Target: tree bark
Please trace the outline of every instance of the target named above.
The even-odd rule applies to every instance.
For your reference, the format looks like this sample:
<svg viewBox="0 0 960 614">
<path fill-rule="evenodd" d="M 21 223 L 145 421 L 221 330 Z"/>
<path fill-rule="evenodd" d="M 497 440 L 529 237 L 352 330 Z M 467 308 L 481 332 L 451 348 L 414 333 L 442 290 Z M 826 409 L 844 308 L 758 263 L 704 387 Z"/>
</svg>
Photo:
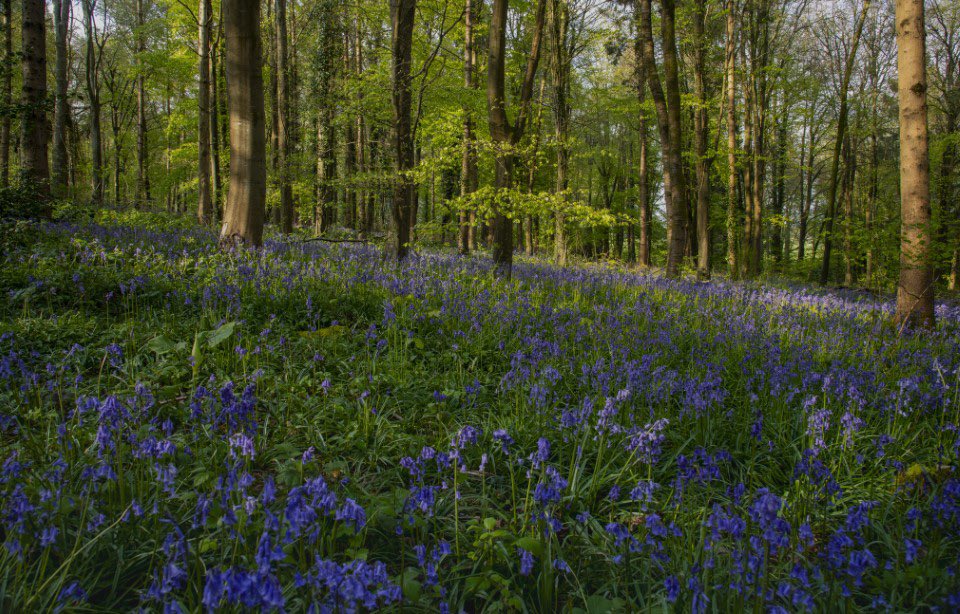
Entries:
<svg viewBox="0 0 960 614">
<path fill-rule="evenodd" d="M 644 68 L 656 111 L 657 125 L 661 143 L 664 189 L 668 223 L 668 254 L 666 272 L 668 277 L 679 277 L 686 244 L 686 227 L 688 211 L 682 169 L 680 131 L 679 84 L 674 26 L 675 5 L 672 0 L 662 0 L 663 15 L 661 25 L 664 50 L 664 71 L 668 91 L 666 96 L 656 67 L 651 18 L 651 0 L 638 0 L 640 7 L 640 16 L 638 32 L 642 42 Z"/>
<path fill-rule="evenodd" d="M 230 120 L 230 180 L 223 227 L 220 235 L 222 244 L 259 246 L 262 242 L 266 188 L 266 163 L 261 39 L 260 34 L 260 0 L 223 0 L 223 23 L 226 46 L 225 66 L 227 79 Z"/>
<path fill-rule="evenodd" d="M 146 71 L 143 60 L 143 56 L 146 52 L 145 27 L 145 13 L 144 0 L 136 0 L 136 15 L 137 31 L 136 35 L 137 65 L 137 183 L 136 199 L 137 204 L 143 206 L 149 204 L 151 199 L 148 166 L 147 104 L 147 96 L 145 84 Z"/>
<path fill-rule="evenodd" d="M 697 0 L 694 18 L 694 87 L 698 105 L 694 113 L 696 162 L 695 167 L 697 186 L 696 228 L 697 232 L 697 277 L 701 282 L 710 278 L 710 224 L 709 220 L 710 198 L 710 175 L 708 155 L 709 123 L 707 112 L 707 98 L 705 80 L 706 67 L 705 58 L 707 41 L 705 33 L 706 11 L 706 0 Z"/>
<path fill-rule="evenodd" d="M 210 225 L 214 218 L 214 207 L 211 182 L 210 107 L 210 49 L 212 10 L 212 0 L 200 0 L 198 12 L 199 30 L 198 34 L 199 66 L 198 113 L 198 220 L 201 225 Z"/>
<path fill-rule="evenodd" d="M 84 27 L 87 39 L 86 43 L 85 66 L 86 86 L 90 110 L 90 130 L 92 199 L 95 204 L 102 204 L 104 193 L 103 150 L 102 137 L 102 107 L 100 98 L 98 38 L 94 16 L 98 0 L 82 0 L 82 5 L 84 16 Z"/>
<path fill-rule="evenodd" d="M 56 94 L 54 123 L 51 186 L 54 197 L 62 198 L 67 195 L 68 173 L 67 129 L 69 120 L 68 81 L 67 75 L 68 61 L 67 37 L 71 12 L 71 2 L 67 0 L 53 0 L 53 19 L 55 34 L 55 48 L 56 52 L 55 69 Z"/>
<path fill-rule="evenodd" d="M 495 188 L 501 196 L 512 188 L 516 146 L 522 138 L 525 130 L 539 57 L 546 9 L 545 0 L 538 0 L 529 56 L 519 96 L 517 116 L 513 125 L 509 124 L 506 107 L 505 72 L 506 39 L 508 0 L 494 0 L 489 35 L 488 80 L 487 84 L 488 122 L 495 151 Z M 493 257 L 495 276 L 509 278 L 512 273 L 513 249 L 513 221 L 499 205 L 494 212 L 493 227 Z"/>
<path fill-rule="evenodd" d="M 553 86 L 553 109 L 556 144 L 556 178 L 555 193 L 565 199 L 568 186 L 570 147 L 569 142 L 570 113 L 569 94 L 571 62 L 568 51 L 569 6 L 566 0 L 551 0 L 551 21 L 552 51 L 551 66 Z M 554 261 L 561 266 L 566 265 L 568 254 L 565 213 L 557 210 L 554 215 Z"/>
<path fill-rule="evenodd" d="M 898 285 L 895 321 L 901 326 L 914 325 L 928 327 L 934 326 L 934 299 L 933 276 L 930 260 L 932 234 L 931 230 L 927 112 L 926 39 L 923 0 L 896 0 L 896 20 L 900 138 L 901 220 L 901 236 L 900 273 Z"/>
<path fill-rule="evenodd" d="M 735 280 L 740 272 L 738 260 L 739 247 L 739 202 L 737 198 L 737 135 L 736 112 L 736 86 L 735 59 L 736 55 L 735 40 L 735 0 L 726 0 L 725 8 L 726 14 L 725 74 L 727 103 L 726 116 L 727 144 L 727 253 L 728 275 Z"/>
<path fill-rule="evenodd" d="M 0 85 L 0 94 L 4 108 L 10 108 L 12 103 L 12 79 L 14 60 L 12 38 L 12 0 L 3 0 L 4 60 Z M 9 113 L 4 113 L 0 119 L 0 185 L 6 188 L 9 184 L 10 164 L 11 118 Z"/>
<path fill-rule="evenodd" d="M 411 112 L 412 103 L 411 82 L 412 41 L 417 0 L 391 0 L 391 8 L 393 28 L 392 52 L 393 62 L 393 90 L 392 95 L 395 143 L 397 166 L 397 177 L 394 183 L 393 218 L 396 235 L 395 255 L 398 262 L 402 262 L 409 253 L 416 190 L 410 173 L 415 165 Z"/>
<path fill-rule="evenodd" d="M 290 125 L 290 78 L 288 46 L 286 0 L 276 0 L 276 12 L 275 16 L 276 34 L 277 112 L 277 130 L 278 174 L 280 193 L 280 229 L 285 235 L 293 232 L 294 210 L 290 168 L 291 150 Z"/>
<path fill-rule="evenodd" d="M 461 196 L 465 197 L 477 190 L 478 174 L 476 145 L 473 130 L 473 118 L 470 108 L 463 106 L 464 117 L 461 174 Z M 473 24 L 476 16 L 472 0 L 465 0 L 464 19 L 464 87 L 468 90 L 475 89 L 474 61 L 475 57 Z M 460 254 L 466 255 L 475 248 L 475 210 L 471 207 L 459 211 L 457 246 Z"/>
<path fill-rule="evenodd" d="M 47 149 L 48 127 L 46 112 L 46 61 L 45 0 L 23 0 L 22 11 L 22 103 L 24 107 L 21 123 L 22 168 L 24 177 L 38 198 L 38 214 L 42 217 L 48 217 L 53 213 L 49 202 L 50 178 Z"/>
</svg>

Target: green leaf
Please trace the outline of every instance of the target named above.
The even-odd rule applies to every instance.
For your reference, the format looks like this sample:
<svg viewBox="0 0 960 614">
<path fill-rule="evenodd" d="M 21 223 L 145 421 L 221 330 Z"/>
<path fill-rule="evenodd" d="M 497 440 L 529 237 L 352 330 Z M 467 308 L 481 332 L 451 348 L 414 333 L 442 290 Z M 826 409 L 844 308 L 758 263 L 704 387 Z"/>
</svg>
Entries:
<svg viewBox="0 0 960 614">
<path fill-rule="evenodd" d="M 215 348 L 230 338 L 234 333 L 237 323 L 235 320 L 224 324 L 207 336 L 207 344 L 209 348 Z"/>
<path fill-rule="evenodd" d="M 162 355 L 168 353 L 177 349 L 177 344 L 162 335 L 160 335 L 150 340 L 146 345 L 147 349 L 148 349 L 159 355 Z"/>
<path fill-rule="evenodd" d="M 524 549 L 538 557 L 541 557 L 543 553 L 543 545 L 537 538 L 528 536 L 518 538 L 515 542 L 515 545 Z"/>
<path fill-rule="evenodd" d="M 416 569 L 412 568 L 407 568 L 404 573 L 401 583 L 402 587 L 402 591 L 406 599 L 412 602 L 417 602 L 420 598 L 422 586 L 417 577 L 418 573 Z"/>
</svg>

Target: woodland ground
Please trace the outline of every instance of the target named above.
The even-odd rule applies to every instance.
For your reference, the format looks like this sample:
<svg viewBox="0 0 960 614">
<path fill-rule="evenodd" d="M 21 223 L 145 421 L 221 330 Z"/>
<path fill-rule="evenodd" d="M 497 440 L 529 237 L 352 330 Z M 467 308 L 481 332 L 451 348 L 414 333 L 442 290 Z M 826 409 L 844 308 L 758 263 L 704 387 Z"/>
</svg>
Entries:
<svg viewBox="0 0 960 614">
<path fill-rule="evenodd" d="M 960 480 L 955 472 L 960 456 L 960 308 L 940 304 L 934 333 L 900 335 L 891 325 L 892 304 L 869 295 L 722 282 L 699 284 L 606 267 L 559 268 L 529 260 L 518 263 L 512 282 L 493 281 L 487 258 L 420 254 L 398 269 L 373 247 L 271 242 L 260 252 L 222 253 L 209 232 L 142 215 L 90 225 L 5 226 L 0 276 L 0 597 L 3 611 L 90 610 L 333 610 L 375 608 L 468 611 L 777 611 L 960 609 Z"/>
</svg>

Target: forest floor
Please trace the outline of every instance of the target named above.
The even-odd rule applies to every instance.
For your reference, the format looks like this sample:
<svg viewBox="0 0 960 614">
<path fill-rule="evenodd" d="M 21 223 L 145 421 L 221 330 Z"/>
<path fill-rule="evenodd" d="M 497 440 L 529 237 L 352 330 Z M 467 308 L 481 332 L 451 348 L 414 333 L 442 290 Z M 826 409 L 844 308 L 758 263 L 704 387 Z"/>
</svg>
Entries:
<svg viewBox="0 0 960 614">
<path fill-rule="evenodd" d="M 494 281 L 487 259 L 421 254 L 399 268 L 370 246 L 270 241 L 262 251 L 220 253 L 210 232 L 141 219 L 134 224 L 18 226 L 4 229 L 0 280 L 0 611 L 39 611 L 60 608 L 182 610 L 351 610 L 376 608 L 467 611 L 807 610 L 960 608 L 960 432 L 960 308 L 940 305 L 936 332 L 898 335 L 891 323 L 892 303 L 866 295 L 716 282 L 701 284 L 605 267 L 564 268 L 522 260 L 510 282 Z"/>
</svg>

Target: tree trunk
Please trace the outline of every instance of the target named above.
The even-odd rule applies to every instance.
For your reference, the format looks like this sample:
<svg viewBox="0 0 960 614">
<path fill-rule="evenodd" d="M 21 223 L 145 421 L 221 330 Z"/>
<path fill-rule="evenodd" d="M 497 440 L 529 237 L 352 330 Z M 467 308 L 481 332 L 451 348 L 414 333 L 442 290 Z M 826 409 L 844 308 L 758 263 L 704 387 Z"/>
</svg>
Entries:
<svg viewBox="0 0 960 614">
<path fill-rule="evenodd" d="M 403 261 L 408 255 L 414 211 L 413 199 L 417 197 L 413 179 L 410 174 L 415 165 L 411 113 L 412 99 L 411 84 L 412 41 L 416 9 L 416 0 L 391 0 L 391 8 L 393 28 L 392 53 L 393 61 L 393 90 L 392 95 L 395 143 L 398 174 L 394 184 L 393 218 L 396 235 L 395 254 L 398 262 Z"/>
<path fill-rule="evenodd" d="M 24 107 L 21 123 L 22 168 L 24 177 L 38 198 L 38 214 L 42 217 L 49 217 L 52 213 L 49 201 L 50 178 L 47 152 L 48 128 L 45 106 L 47 96 L 46 77 L 45 0 L 23 0 L 22 11 L 22 103 Z"/>
<path fill-rule="evenodd" d="M 100 96 L 98 39 L 94 17 L 97 0 L 82 0 L 82 5 L 84 16 L 84 27 L 87 39 L 86 44 L 85 66 L 86 86 L 90 109 L 90 135 L 92 186 L 92 199 L 95 204 L 102 204 L 104 192 L 102 131 L 101 123 L 102 111 Z"/>
<path fill-rule="evenodd" d="M 67 195 L 68 175 L 67 127 L 69 122 L 68 80 L 67 76 L 68 62 L 67 38 L 71 11 L 71 2 L 67 0 L 53 0 L 53 8 L 56 58 L 55 69 L 56 94 L 53 139 L 52 171 L 51 180 L 52 194 L 60 199 Z"/>
<path fill-rule="evenodd" d="M 151 199 L 148 166 L 147 111 L 147 95 L 145 85 L 145 69 L 142 56 L 146 53 L 145 26 L 145 13 L 144 0 L 136 0 L 136 9 L 137 31 L 136 36 L 137 58 L 137 157 L 138 164 L 136 200 L 138 205 L 148 205 Z"/>
<path fill-rule="evenodd" d="M 209 74 L 210 85 L 209 114 L 209 123 L 211 158 L 211 172 L 213 199 L 213 209 L 215 220 L 221 209 L 223 185 L 222 186 L 220 153 L 221 148 L 219 87 L 218 82 L 218 67 L 219 43 L 214 43 L 211 48 Z M 218 23 L 218 41 L 220 38 L 219 29 L 220 25 Z"/>
<path fill-rule="evenodd" d="M 840 109 L 838 119 L 838 125 L 831 166 L 826 207 L 825 230 L 823 260 L 819 279 L 821 284 L 826 284 L 829 278 L 833 240 L 833 231 L 837 205 L 837 194 L 840 180 L 839 171 L 841 154 L 848 121 L 848 91 L 857 52 L 866 16 L 871 4 L 871 0 L 864 0 L 862 8 L 855 26 L 850 51 L 846 59 L 840 92 Z"/>
<path fill-rule="evenodd" d="M 266 188 L 266 165 L 262 61 L 260 33 L 260 0 L 223 0 L 223 24 L 226 47 L 225 67 L 227 80 L 230 120 L 230 180 L 223 225 L 220 236 L 222 244 L 259 246 L 262 242 Z"/>
<path fill-rule="evenodd" d="M 0 82 L 0 99 L 4 108 L 10 108 L 12 104 L 12 79 L 14 60 L 12 46 L 12 0 L 3 0 L 4 57 L 3 59 L 2 78 Z M 0 119 L 0 186 L 5 187 L 9 186 L 11 137 L 11 117 L 9 113 L 4 113 Z"/>
<path fill-rule="evenodd" d="M 321 234 L 329 229 L 335 222 L 337 191 L 334 183 L 337 178 L 336 133 L 334 124 L 335 100 L 335 87 L 341 55 L 341 29 L 336 15 L 332 9 L 332 0 L 324 0 L 324 16 L 320 25 L 321 30 L 318 37 L 319 49 L 316 68 L 319 105 L 317 144 L 317 205 L 320 211 L 318 230 Z"/>
<path fill-rule="evenodd" d="M 710 278 L 710 226 L 709 219 L 710 197 L 710 171 L 707 151 L 708 143 L 709 120 L 707 113 L 707 99 L 705 81 L 705 58 L 707 42 L 705 32 L 706 10 L 706 0 L 697 0 L 694 21 L 694 87 L 698 104 L 695 110 L 694 122 L 695 128 L 695 139 L 697 195 L 696 225 L 697 233 L 697 279 L 703 281 Z"/>
<path fill-rule="evenodd" d="M 569 144 L 570 108 L 568 97 L 569 93 L 571 61 L 567 41 L 569 25 L 569 6 L 566 0 L 551 0 L 551 21 L 552 51 L 551 66 L 553 86 L 553 108 L 556 144 L 556 175 L 555 192 L 563 198 L 567 199 L 570 148 Z M 560 266 L 566 265 L 568 254 L 565 213 L 557 210 L 554 215 L 554 260 Z"/>
<path fill-rule="evenodd" d="M 276 0 L 276 38 L 277 110 L 278 114 L 277 133 L 278 170 L 280 198 L 280 230 L 285 234 L 290 234 L 293 230 L 294 207 L 290 173 L 291 146 L 290 129 L 290 79 L 287 25 L 286 0 Z"/>
<path fill-rule="evenodd" d="M 211 0 L 200 0 L 198 16 L 199 26 L 199 78 L 198 101 L 198 220 L 201 225 L 208 225 L 213 222 L 214 210 L 211 181 L 210 112 L 210 50 L 212 7 Z"/>
<path fill-rule="evenodd" d="M 656 111 L 657 125 L 660 138 L 663 164 L 664 190 L 668 222 L 668 254 L 666 272 L 669 277 L 679 277 L 686 244 L 686 227 L 687 217 L 686 192 L 682 172 L 680 130 L 679 83 L 677 71 L 676 45 L 674 27 L 675 6 L 672 0 L 663 0 L 662 35 L 664 50 L 664 66 L 669 98 L 665 95 L 656 66 L 651 19 L 651 0 L 639 0 L 640 16 L 638 32 L 642 42 L 644 68 Z"/>
<path fill-rule="evenodd" d="M 933 276 L 930 260 L 932 234 L 930 208 L 927 114 L 927 89 L 924 8 L 923 0 L 896 0 L 897 54 L 900 137 L 901 219 L 901 267 L 897 295 L 896 322 L 901 326 L 914 325 L 932 327 L 934 323 L 934 299 Z"/>
<path fill-rule="evenodd" d="M 461 176 L 461 196 L 466 197 L 477 189 L 478 172 L 476 146 L 473 130 L 473 118 L 469 110 L 465 105 L 464 112 Z M 465 0 L 464 21 L 464 87 L 469 90 L 475 89 L 474 68 L 475 57 L 473 24 L 476 17 L 472 0 Z M 474 207 L 461 209 L 459 213 L 457 245 L 460 254 L 465 255 L 475 248 L 474 238 L 475 218 Z"/>
<path fill-rule="evenodd" d="M 740 272 L 738 260 L 739 242 L 739 202 L 737 198 L 737 161 L 736 86 L 735 59 L 736 55 L 735 42 L 735 0 L 725 0 L 726 18 L 725 73 L 727 103 L 726 116 L 727 144 L 727 253 L 728 275 L 735 280 Z"/>
<path fill-rule="evenodd" d="M 505 72 L 506 39 L 508 0 L 494 0 L 489 35 L 488 80 L 487 84 L 488 120 L 491 136 L 495 150 L 495 187 L 498 193 L 508 192 L 512 187 L 515 156 L 514 149 L 524 135 L 539 57 L 546 7 L 545 0 L 539 0 L 536 8 L 534 28 L 531 38 L 531 46 L 520 92 L 517 116 L 513 126 L 508 123 L 506 107 Z M 493 257 L 495 276 L 509 278 L 512 272 L 513 248 L 513 222 L 501 207 L 497 207 L 493 218 Z"/>
</svg>

